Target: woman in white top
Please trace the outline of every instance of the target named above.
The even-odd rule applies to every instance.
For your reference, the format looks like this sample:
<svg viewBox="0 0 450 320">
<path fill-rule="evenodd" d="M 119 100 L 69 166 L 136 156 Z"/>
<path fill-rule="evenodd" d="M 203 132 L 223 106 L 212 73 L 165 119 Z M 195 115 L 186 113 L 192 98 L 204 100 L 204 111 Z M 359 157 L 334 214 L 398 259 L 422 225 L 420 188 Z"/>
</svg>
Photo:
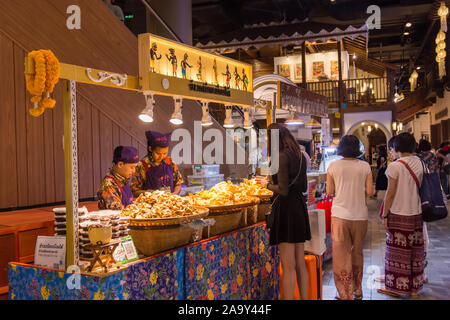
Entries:
<svg viewBox="0 0 450 320">
<path fill-rule="evenodd" d="M 366 162 L 355 159 L 360 156 L 360 141 L 353 134 L 342 137 L 338 147 L 338 155 L 345 157 L 330 164 L 327 174 L 327 195 L 335 194 L 332 207 L 331 233 L 333 256 L 333 267 L 335 284 L 339 294 L 336 298 L 341 300 L 362 299 L 363 253 L 363 241 L 367 232 L 368 220 L 368 210 L 365 197 L 373 195 L 373 180 L 370 165 Z"/>
<path fill-rule="evenodd" d="M 394 149 L 401 156 L 398 160 L 390 164 L 386 172 L 388 179 L 388 187 L 385 198 L 383 217 L 386 233 L 385 278 L 385 288 L 378 289 L 379 293 L 397 296 L 402 295 L 417 297 L 423 285 L 424 255 L 423 222 L 421 212 L 421 205 L 419 191 L 415 179 L 421 184 L 423 177 L 423 169 L 421 161 L 418 157 L 413 155 L 416 148 L 416 142 L 413 135 L 406 133 L 402 133 L 394 138 Z"/>
</svg>

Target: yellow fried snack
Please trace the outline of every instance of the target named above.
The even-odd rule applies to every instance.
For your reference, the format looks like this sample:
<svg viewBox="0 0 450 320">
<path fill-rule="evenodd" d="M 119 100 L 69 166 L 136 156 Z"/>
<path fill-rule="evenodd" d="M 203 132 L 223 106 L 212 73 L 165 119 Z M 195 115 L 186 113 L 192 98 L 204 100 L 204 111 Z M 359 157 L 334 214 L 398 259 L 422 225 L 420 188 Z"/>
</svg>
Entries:
<svg viewBox="0 0 450 320">
<path fill-rule="evenodd" d="M 244 194 L 248 195 L 261 196 L 270 196 L 274 193 L 272 191 L 266 188 L 261 187 L 256 181 L 257 180 L 251 179 L 253 180 L 244 179 L 244 182 L 239 185 L 239 191 Z"/>
<path fill-rule="evenodd" d="M 125 217 L 141 219 L 162 218 L 182 217 L 195 215 L 200 213 L 199 209 L 194 207 L 188 199 L 180 196 L 162 192 L 163 191 L 156 191 L 152 192 L 147 192 L 142 194 L 131 204 L 121 211 L 121 215 Z"/>
<path fill-rule="evenodd" d="M 232 184 L 230 181 L 226 182 L 221 182 L 212 187 L 210 190 L 202 190 L 194 195 L 190 194 L 188 197 L 190 202 L 195 205 L 204 206 L 220 206 L 235 205 L 254 201 L 253 195 L 270 195 L 273 193 L 269 190 L 262 188 L 253 181 L 248 180 L 244 180 L 244 183 L 237 185 Z"/>
</svg>

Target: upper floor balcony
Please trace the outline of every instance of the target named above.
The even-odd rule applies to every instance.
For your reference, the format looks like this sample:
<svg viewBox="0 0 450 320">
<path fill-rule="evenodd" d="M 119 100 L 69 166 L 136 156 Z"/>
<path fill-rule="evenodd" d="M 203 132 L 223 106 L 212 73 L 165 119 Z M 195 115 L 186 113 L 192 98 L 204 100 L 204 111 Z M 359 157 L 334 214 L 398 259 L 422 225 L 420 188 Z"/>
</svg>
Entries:
<svg viewBox="0 0 450 320">
<path fill-rule="evenodd" d="M 328 98 L 329 104 L 330 106 L 337 105 L 339 101 L 339 90 L 340 90 L 342 98 L 342 102 L 352 107 L 367 106 L 378 106 L 391 105 L 393 102 L 393 97 L 394 89 L 390 83 L 388 77 L 376 77 L 372 78 L 366 78 L 342 80 L 341 89 L 339 87 L 339 81 L 335 80 L 312 82 L 307 82 L 305 87 L 309 90 L 324 96 Z"/>
</svg>

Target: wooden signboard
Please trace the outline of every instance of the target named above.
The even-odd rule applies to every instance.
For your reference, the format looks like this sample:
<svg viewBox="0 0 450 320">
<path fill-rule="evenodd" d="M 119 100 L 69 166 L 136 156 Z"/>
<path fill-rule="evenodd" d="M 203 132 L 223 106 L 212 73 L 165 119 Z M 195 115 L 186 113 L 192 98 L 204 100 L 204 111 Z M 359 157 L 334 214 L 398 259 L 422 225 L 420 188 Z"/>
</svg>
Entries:
<svg viewBox="0 0 450 320">
<path fill-rule="evenodd" d="M 321 117 L 328 117 L 328 99 L 323 96 L 310 91 L 303 88 L 287 84 L 282 82 L 278 82 L 277 99 L 277 106 L 282 109 L 288 110 L 295 109 L 299 113 L 318 116 Z"/>
<path fill-rule="evenodd" d="M 253 106 L 252 67 L 251 65 L 218 55 L 207 53 L 193 47 L 147 33 L 138 35 L 139 55 L 139 69 L 140 87 L 142 91 L 150 91 L 160 95 L 179 96 L 190 99 L 203 100 L 231 105 L 248 106 Z"/>
</svg>

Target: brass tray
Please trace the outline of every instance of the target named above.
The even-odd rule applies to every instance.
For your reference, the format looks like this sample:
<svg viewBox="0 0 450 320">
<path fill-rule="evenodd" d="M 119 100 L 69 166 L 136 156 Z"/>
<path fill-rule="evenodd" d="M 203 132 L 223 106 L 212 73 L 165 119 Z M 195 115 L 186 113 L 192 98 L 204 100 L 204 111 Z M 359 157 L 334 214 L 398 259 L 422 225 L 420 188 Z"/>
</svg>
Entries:
<svg viewBox="0 0 450 320">
<path fill-rule="evenodd" d="M 129 228 L 136 227 L 145 227 L 160 226 L 164 226 L 184 224 L 206 217 L 209 213 L 209 209 L 205 207 L 195 206 L 194 207 L 201 212 L 195 215 L 178 217 L 160 218 L 139 219 L 135 218 L 129 218 Z"/>
</svg>

